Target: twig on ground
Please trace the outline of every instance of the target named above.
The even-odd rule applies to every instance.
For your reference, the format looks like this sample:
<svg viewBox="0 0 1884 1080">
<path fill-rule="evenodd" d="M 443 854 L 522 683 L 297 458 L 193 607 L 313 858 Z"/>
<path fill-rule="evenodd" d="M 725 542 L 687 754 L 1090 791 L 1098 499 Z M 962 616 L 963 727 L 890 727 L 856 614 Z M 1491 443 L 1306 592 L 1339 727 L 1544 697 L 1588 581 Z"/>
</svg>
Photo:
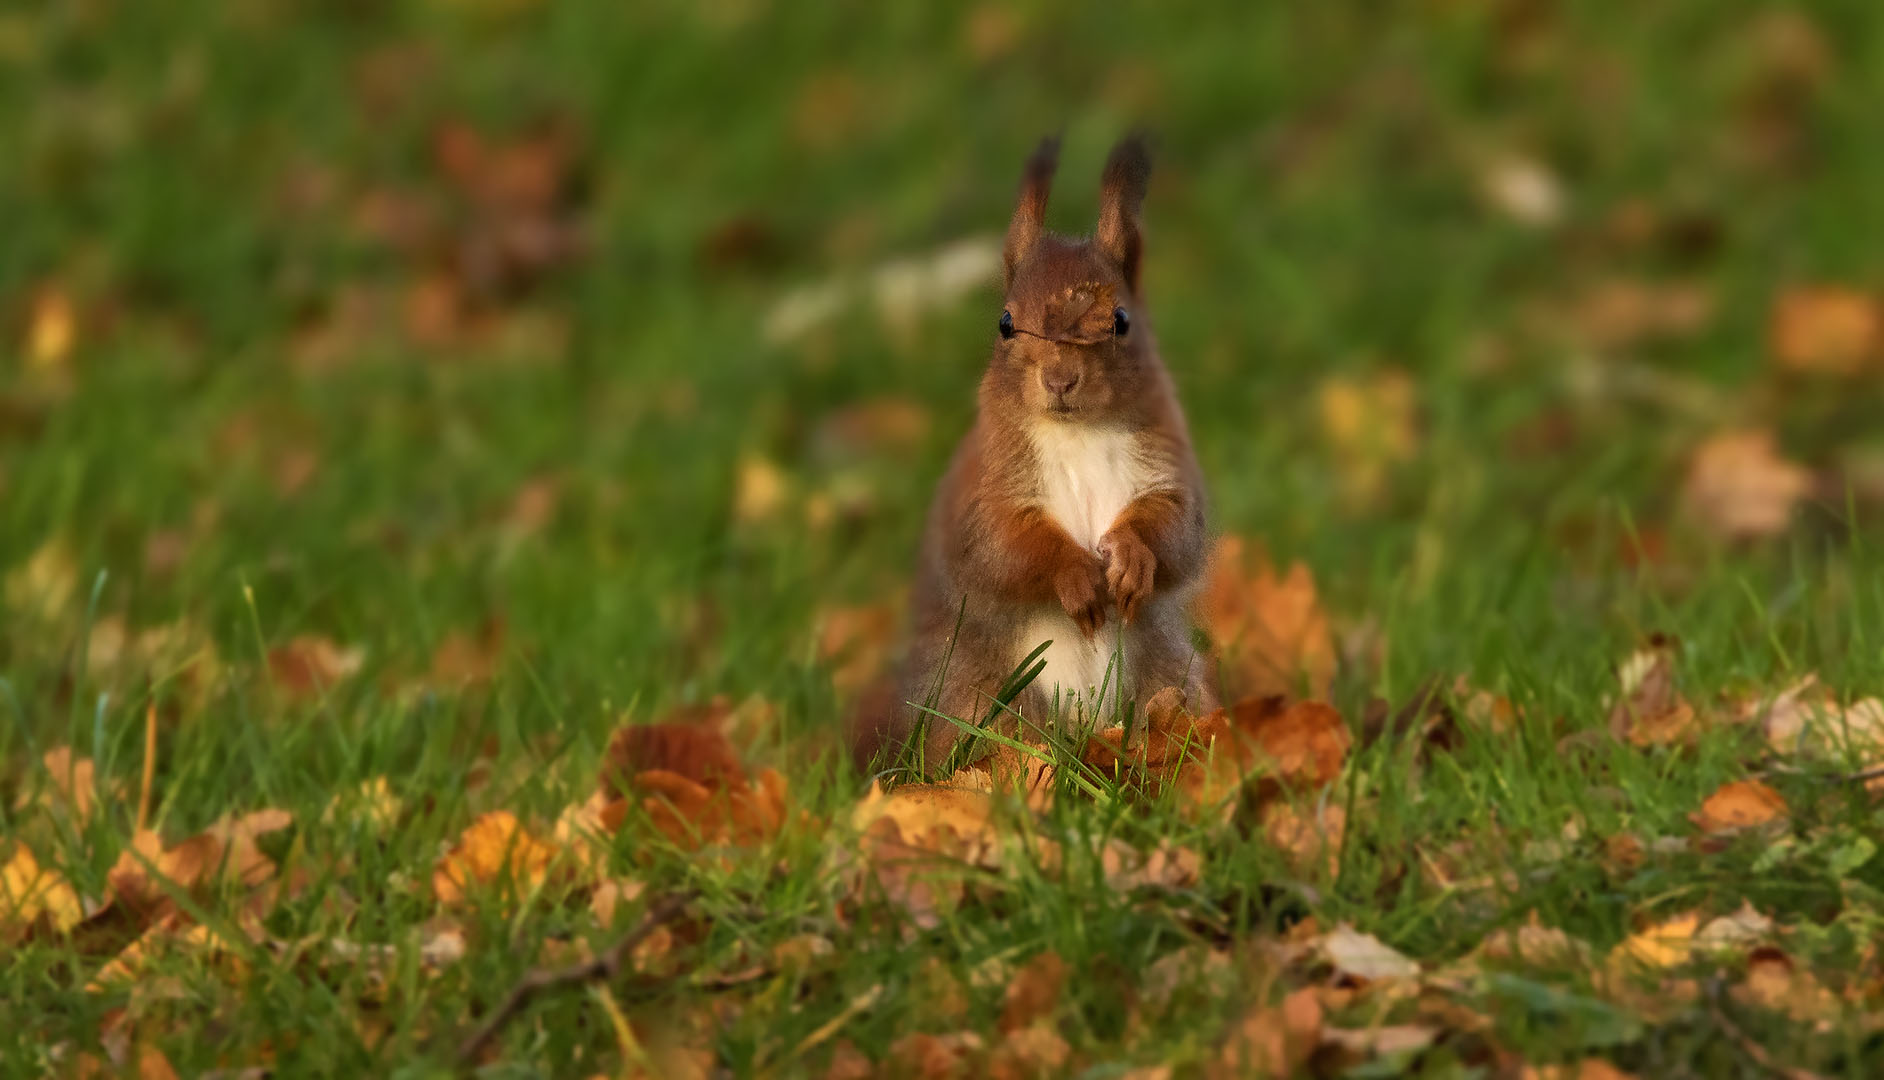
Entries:
<svg viewBox="0 0 1884 1080">
<path fill-rule="evenodd" d="M 1872 766 L 1849 773 L 1829 774 L 1820 771 L 1803 768 L 1784 762 L 1774 762 L 1754 771 L 1757 776 L 1802 776 L 1816 779 L 1833 784 L 1865 783 L 1877 779 L 1884 778 L 1884 765 Z"/>
<path fill-rule="evenodd" d="M 1867 782 L 1874 779 L 1884 778 L 1884 766 L 1873 766 L 1839 777 L 1843 783 L 1858 783 Z"/>
<path fill-rule="evenodd" d="M 560 968 L 531 970 L 506 996 L 460 1043 L 454 1059 L 461 1066 L 468 1066 L 504 1025 L 536 995 L 545 991 L 616 976 L 629 953 L 656 930 L 680 915 L 695 896 L 691 891 L 669 895 L 651 906 L 638 926 L 589 961 Z"/>
</svg>

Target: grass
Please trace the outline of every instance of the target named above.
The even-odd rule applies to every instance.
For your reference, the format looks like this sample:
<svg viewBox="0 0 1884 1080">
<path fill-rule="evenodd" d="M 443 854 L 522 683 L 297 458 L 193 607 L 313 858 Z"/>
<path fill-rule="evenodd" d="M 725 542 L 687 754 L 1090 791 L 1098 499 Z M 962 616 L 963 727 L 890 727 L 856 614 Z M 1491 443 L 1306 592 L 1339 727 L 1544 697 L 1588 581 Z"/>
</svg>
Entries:
<svg viewBox="0 0 1884 1080">
<path fill-rule="evenodd" d="M 1787 948 L 1830 982 L 1873 980 L 1884 867 L 1851 860 L 1879 835 L 1876 814 L 1816 772 L 1781 777 L 1799 845 L 1660 855 L 1626 877 L 1603 868 L 1604 838 L 1682 836 L 1705 795 L 1762 763 L 1738 731 L 1712 733 L 1687 755 L 1603 743 L 1560 754 L 1562 733 L 1603 727 L 1617 662 L 1650 631 L 1677 634 L 1687 698 L 1778 687 L 1810 671 L 1851 698 L 1884 690 L 1875 376 L 1841 383 L 1775 374 L 1765 344 L 1772 298 L 1800 282 L 1879 285 L 1884 151 L 1872 136 L 1884 69 L 1884 23 L 1863 3 L 1494 6 L 1226 5 L 1209 17 L 1043 3 L 968 11 L 766 5 L 443 3 L 61 6 L 0 16 L 0 322 L 11 350 L 46 287 L 72 298 L 78 342 L 61 364 L 0 363 L 0 564 L 14 581 L 0 628 L 0 828 L 95 897 L 132 827 L 148 703 L 163 715 L 154 822 L 173 840 L 232 812 L 281 806 L 296 822 L 262 846 L 312 882 L 266 917 L 278 949 L 165 961 L 175 992 L 142 999 L 85 988 L 130 927 L 35 933 L 0 954 L 0 1059 L 9 1075 L 41 1075 L 53 1054 L 88 1051 L 123 1007 L 184 1075 L 271 1060 L 282 1075 L 443 1072 L 462 1028 L 551 951 L 610 939 L 580 903 L 483 896 L 466 913 L 467 955 L 434 974 L 421 965 L 431 863 L 477 813 L 500 807 L 542 824 L 588 791 L 613 728 L 720 695 L 778 706 L 754 760 L 786 762 L 795 805 L 840 819 L 861 788 L 832 755 L 845 702 L 816 643 L 821 611 L 894 601 L 906 582 L 932 481 L 969 416 L 998 298 L 986 287 L 899 321 L 862 298 L 795 342 L 767 341 L 764 316 L 789 291 L 1000 228 L 1020 161 L 1040 132 L 1065 129 L 1069 149 L 1050 218 L 1069 231 L 1091 219 L 1100 156 L 1120 129 L 1148 122 L 1161 142 L 1147 215 L 1149 307 L 1188 409 L 1219 527 L 1310 566 L 1350 650 L 1332 694 L 1346 718 L 1454 673 L 1512 699 L 1527 719 L 1512 738 L 1472 737 L 1418 769 L 1393 741 L 1359 750 L 1337 790 L 1361 797 L 1338 874 L 1304 877 L 1260 837 L 1069 798 L 1041 826 L 1071 846 L 1169 836 L 1204 855 L 1203 880 L 1180 895 L 1128 900 L 1090 874 L 1014 869 L 987 902 L 920 936 L 843 915 L 826 832 L 793 830 L 756 856 L 717 866 L 624 831 L 615 871 L 700 889 L 710 919 L 682 971 L 724 974 L 800 932 L 831 935 L 837 958 L 736 988 L 624 980 L 612 992 L 643 1031 L 690 1030 L 735 1074 L 820 1074 L 833 1039 L 790 1053 L 879 985 L 840 1032 L 874 1059 L 908 1030 L 994 1032 L 1005 983 L 975 976 L 1052 948 L 1071 966 L 1060 1030 L 1087 1062 L 1198 1063 L 1268 982 L 1251 966 L 1148 1007 L 1134 979 L 1186 945 L 1261 939 L 1304 917 L 1355 924 L 1427 964 L 1444 964 L 1533 912 L 1606 950 L 1650 917 L 1751 902 L 1793 930 Z M 499 139 L 551 117 L 575 131 L 567 194 L 545 215 L 581 228 L 585 248 L 467 301 L 497 329 L 455 325 L 430 342 L 401 325 L 401 305 L 492 222 L 433 165 L 434 128 L 459 118 Z M 1576 978 L 1502 975 L 1480 997 L 1496 1043 L 1539 1063 L 1598 1053 L 1643 1076 L 1758 1073 L 1705 1007 L 1647 1021 Z M 1688 454 L 1713 432 L 1768 427 L 1816 485 L 1784 535 L 1747 544 L 1713 541 L 1677 505 Z M 576 992 L 550 997 L 505 1031 L 494 1075 L 617 1071 L 622 1056 L 604 1005 Z M 1325 385 L 1407 373 L 1418 435 L 1402 453 L 1345 452 L 1323 425 Z M 1580 301 L 1614 281 L 1691 284 L 1712 298 L 1712 315 L 1686 331 L 1607 336 Z M 1741 1010 L 1739 1024 L 1780 1059 L 1851 1078 L 1874 1074 L 1882 1051 L 1864 1023 L 1809 1027 Z M 96 626 L 115 618 L 133 632 L 180 621 L 214 649 L 221 676 L 198 684 L 177 662 L 88 664 Z M 70 745 L 128 793 L 78 829 L 35 810 L 44 749 Z M 1567 192 L 1560 223 L 1527 228 L 1479 196 L 1489 163 L 1513 153 L 1546 163 Z M 361 672 L 300 696 L 263 677 L 268 653 L 303 634 L 363 649 Z M 921 403 L 921 434 L 860 450 L 828 434 L 833 411 L 885 395 Z M 363 221 L 384 192 L 435 200 L 448 242 L 415 253 Z M 495 671 L 467 689 L 424 677 L 441 642 L 502 621 Z M 1516 874 L 1490 891 L 1436 888 L 1411 858 L 1450 846 Z M 331 798 L 383 775 L 407 809 L 386 829 L 322 819 Z M 779 470 L 781 506 L 755 520 L 736 513 L 742 461 Z M 333 938 L 395 948 L 384 971 L 326 959 Z M 1461 1075 L 1473 1050 L 1462 1038 L 1419 1059 L 1424 1075 Z M 197 917 L 227 925 L 240 897 L 206 897 Z M 359 297 L 392 313 L 357 325 L 342 316 Z"/>
</svg>

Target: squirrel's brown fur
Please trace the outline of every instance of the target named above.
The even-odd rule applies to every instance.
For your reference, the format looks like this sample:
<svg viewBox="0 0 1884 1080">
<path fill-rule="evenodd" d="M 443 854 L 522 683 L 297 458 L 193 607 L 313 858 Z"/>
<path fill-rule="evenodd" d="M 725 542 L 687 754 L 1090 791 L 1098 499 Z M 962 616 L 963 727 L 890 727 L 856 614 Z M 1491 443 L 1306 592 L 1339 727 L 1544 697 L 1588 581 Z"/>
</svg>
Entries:
<svg viewBox="0 0 1884 1080">
<path fill-rule="evenodd" d="M 1050 639 L 1046 669 L 1011 707 L 1036 723 L 1045 722 L 1057 693 L 1062 714 L 1114 710 L 1123 694 L 1140 705 L 1163 686 L 1183 686 L 1196 709 L 1214 706 L 1203 659 L 1194 655 L 1187 610 L 1206 550 L 1202 481 L 1184 419 L 1138 294 L 1142 241 L 1138 219 L 1150 168 L 1145 146 L 1134 136 L 1116 146 L 1106 166 L 1095 236 L 1077 241 L 1044 231 L 1044 213 L 1057 157 L 1057 140 L 1046 139 L 1028 162 L 1004 249 L 1005 312 L 1013 330 L 998 335 L 980 388 L 978 420 L 958 448 L 932 504 L 913 595 L 913 634 L 897 708 L 872 716 L 852 734 L 858 763 L 884 765 L 920 731 L 923 767 L 935 769 L 961 734 L 959 727 L 916 707 L 932 700 L 935 711 L 976 723 L 986 716 L 1001 685 L 1030 651 Z"/>
</svg>

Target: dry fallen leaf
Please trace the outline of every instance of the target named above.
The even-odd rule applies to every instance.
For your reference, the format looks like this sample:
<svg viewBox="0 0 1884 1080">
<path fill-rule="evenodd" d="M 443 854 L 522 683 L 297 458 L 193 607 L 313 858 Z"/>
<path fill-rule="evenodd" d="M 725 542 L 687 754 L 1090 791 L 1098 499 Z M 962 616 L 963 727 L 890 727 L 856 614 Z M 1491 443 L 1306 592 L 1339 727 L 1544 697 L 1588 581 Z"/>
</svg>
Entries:
<svg viewBox="0 0 1884 1080">
<path fill-rule="evenodd" d="M 1705 800 L 1700 810 L 1690 815 L 1690 820 L 1706 834 L 1729 834 L 1752 828 L 1784 822 L 1788 812 L 1784 799 L 1778 792 L 1761 781 L 1749 779 L 1725 783 Z"/>
<path fill-rule="evenodd" d="M 1391 467 L 1413 457 L 1419 445 L 1414 382 L 1406 372 L 1391 368 L 1360 379 L 1337 375 L 1324 379 L 1317 393 L 1321 431 L 1334 454 L 1344 495 L 1351 506 L 1360 507 L 1371 504 L 1384 492 Z"/>
<path fill-rule="evenodd" d="M 733 513 L 736 520 L 743 524 L 758 524 L 767 521 L 776 515 L 783 506 L 787 495 L 788 481 L 782 469 L 770 460 L 754 455 L 749 455 L 741 459 L 738 466 Z"/>
<path fill-rule="evenodd" d="M 1753 908 L 1750 901 L 1743 901 L 1742 906 L 1731 914 L 1718 917 L 1706 923 L 1695 936 L 1694 943 L 1697 948 L 1708 952 L 1735 951 L 1747 949 L 1769 938 L 1776 928 L 1772 919 Z"/>
<path fill-rule="evenodd" d="M 1868 763 L 1884 753 L 1884 700 L 1871 696 L 1842 706 L 1828 689 L 1818 684 L 1815 676 L 1809 674 L 1793 686 L 1752 704 L 1746 711 L 1747 718 L 1760 724 L 1769 745 L 1777 753 L 1822 758 L 1848 757 Z"/>
<path fill-rule="evenodd" d="M 222 935 L 209 926 L 166 918 L 152 926 L 99 969 L 87 986 L 89 992 L 103 992 L 118 987 L 144 988 L 149 980 L 148 968 L 153 960 L 165 954 L 184 952 L 195 953 L 222 967 L 233 977 L 239 978 L 247 972 L 242 944 Z"/>
<path fill-rule="evenodd" d="M 628 725 L 618 730 L 610 744 L 598 791 L 606 803 L 635 798 L 656 830 L 677 846 L 691 849 L 729 844 L 750 845 L 776 834 L 785 822 L 787 810 L 786 781 L 775 769 L 765 768 L 750 777 L 726 735 L 728 709 L 712 706 L 677 711 L 678 719 L 650 725 Z M 623 810 L 604 804 L 594 815 L 610 831 L 620 823 Z"/>
<path fill-rule="evenodd" d="M 40 802 L 54 812 L 67 813 L 82 823 L 89 818 L 97 800 L 94 776 L 94 762 L 89 758 L 75 757 L 70 747 L 60 747 L 43 753 L 41 763 L 50 781 L 50 789 L 40 793 Z M 30 802 L 29 794 L 23 789 L 15 803 L 15 809 L 24 810 Z"/>
<path fill-rule="evenodd" d="M 1174 784 L 1184 805 L 1194 809 L 1233 811 L 1229 798 L 1243 792 L 1258 807 L 1285 791 L 1307 792 L 1326 785 L 1338 775 L 1352 739 L 1343 720 L 1330 706 L 1310 700 L 1287 705 L 1281 697 L 1250 699 L 1198 718 L 1187 711 L 1182 692 L 1169 687 L 1147 702 L 1143 722 L 1132 733 L 1129 747 L 1121 727 L 1095 733 L 1083 749 L 1085 763 L 1104 774 L 1115 776 L 1152 795 Z"/>
<path fill-rule="evenodd" d="M 681 719 L 649 724 L 622 725 L 611 738 L 602 775 L 602 791 L 611 796 L 624 795 L 636 774 L 655 770 L 672 773 L 706 787 L 716 788 L 745 781 L 746 771 L 737 752 L 719 727 L 698 721 L 708 718 L 703 713 L 685 712 Z"/>
<path fill-rule="evenodd" d="M 1279 1006 L 1257 1006 L 1232 1026 L 1216 1060 L 1206 1067 L 1205 1075 L 1215 1080 L 1257 1076 L 1295 1076 L 1306 1063 L 1321 1041 L 1323 1010 L 1314 988 L 1302 988 L 1289 993 Z"/>
<path fill-rule="evenodd" d="M 1612 966 L 1633 967 L 1654 970 L 1673 968 L 1686 963 L 1691 957 L 1694 938 L 1701 924 L 1701 914 L 1690 911 L 1660 922 L 1634 934 L 1620 943 L 1611 951 L 1609 959 Z"/>
<path fill-rule="evenodd" d="M 1774 302 L 1769 327 L 1769 347 L 1779 366 L 1793 371 L 1847 376 L 1861 373 L 1884 353 L 1884 312 L 1874 296 L 1842 286 L 1823 285 L 1797 288 L 1781 293 Z"/>
<path fill-rule="evenodd" d="M 7 610 L 14 615 L 45 623 L 55 622 L 69 612 L 78 582 L 78 565 L 70 547 L 63 538 L 54 536 L 43 543 L 26 561 L 8 573 L 4 591 Z"/>
<path fill-rule="evenodd" d="M 171 907 L 170 889 L 190 892 L 223 884 L 250 889 L 269 881 L 276 874 L 276 864 L 259 849 L 257 838 L 290 827 L 293 817 L 285 810 L 270 808 L 239 815 L 226 815 L 204 831 L 166 848 L 155 833 L 145 829 L 135 833 L 106 876 L 116 898 L 137 909 L 167 910 Z"/>
<path fill-rule="evenodd" d="M 1312 575 L 1306 566 L 1297 562 L 1280 578 L 1263 553 L 1248 554 L 1241 538 L 1226 537 L 1219 541 L 1212 557 L 1210 575 L 1200 602 L 1201 620 L 1220 652 L 1221 677 L 1228 699 L 1269 696 L 1325 698 L 1333 678 L 1337 654 L 1328 618 L 1322 610 Z"/>
<path fill-rule="evenodd" d="M 1369 934 L 1358 931 L 1344 923 L 1321 937 L 1317 944 L 1320 951 L 1329 964 L 1342 976 L 1367 981 L 1417 978 L 1421 970 L 1420 965 Z"/>
<path fill-rule="evenodd" d="M 55 870 L 41 866 L 31 849 L 22 842 L 16 842 L 10 857 L 0 868 L 0 940 L 10 939 L 30 927 L 43 915 L 54 930 L 62 934 L 75 926 L 83 916 L 83 905 L 77 893 L 61 874 Z"/>
<path fill-rule="evenodd" d="M 894 606 L 887 604 L 827 608 L 817 617 L 819 657 L 832 667 L 832 684 L 840 693 L 852 694 L 865 689 L 886 672 L 897 635 L 900 614 Z"/>
<path fill-rule="evenodd" d="M 599 925 L 605 928 L 613 926 L 617 912 L 624 903 L 630 903 L 646 892 L 645 883 L 632 879 L 609 879 L 601 882 L 591 895 L 590 908 Z"/>
<path fill-rule="evenodd" d="M 941 924 L 942 914 L 961 902 L 966 890 L 965 876 L 978 870 L 998 869 L 1002 862 L 1000 836 L 991 817 L 994 805 L 989 791 L 937 785 L 907 785 L 886 794 L 876 783 L 852 811 L 851 824 L 863 838 L 857 853 L 845 849 L 838 854 L 851 865 L 853 888 L 870 882 L 883 896 L 906 913 L 918 928 L 929 929 Z"/>
<path fill-rule="evenodd" d="M 1069 1044 L 1050 1021 L 1042 1019 L 1026 1027 L 1006 1033 L 1004 1039 L 993 1048 L 986 1066 L 986 1074 L 990 1080 L 1027 1080 L 1038 1077 L 1064 1075 L 1072 1052 Z"/>
<path fill-rule="evenodd" d="M 1287 854 L 1291 864 L 1298 873 L 1324 875 L 1331 879 L 1338 873 L 1340 850 L 1345 832 L 1346 816 L 1344 808 L 1339 803 L 1302 807 L 1289 800 L 1276 800 L 1263 810 L 1262 819 L 1264 834 L 1270 843 Z"/>
<path fill-rule="evenodd" d="M 1474 950 L 1473 957 L 1481 961 L 1519 964 L 1530 967 L 1563 969 L 1584 967 L 1591 961 L 1590 945 L 1558 928 L 1542 925 L 1536 911 L 1532 911 L 1525 925 L 1492 933 Z"/>
<path fill-rule="evenodd" d="M 1194 884 L 1201 874 L 1202 859 L 1193 849 L 1175 844 L 1166 838 L 1148 852 L 1143 852 L 1122 840 L 1112 839 L 1099 853 L 1107 887 L 1121 893 L 1137 888 L 1181 889 Z"/>
<path fill-rule="evenodd" d="M 1777 455 L 1773 433 L 1762 429 L 1722 431 L 1703 442 L 1693 454 L 1683 490 L 1683 502 L 1703 528 L 1725 540 L 1747 540 L 1774 536 L 1786 530 L 1796 503 L 1812 490 L 1813 482 L 1810 471 Z"/>
<path fill-rule="evenodd" d="M 1345 723 L 1336 709 L 1317 700 L 1284 705 L 1273 699 L 1245 700 L 1231 709 L 1231 725 L 1240 745 L 1254 750 L 1258 768 L 1292 790 L 1314 790 L 1333 782 L 1339 775 L 1352 739 Z"/>
<path fill-rule="evenodd" d="M 322 814 L 322 822 L 328 824 L 340 824 L 380 831 L 390 828 L 397 820 L 403 808 L 401 800 L 392 791 L 386 777 L 380 776 L 363 782 L 354 788 L 336 793 L 329 801 Z"/>
<path fill-rule="evenodd" d="M 475 633 L 456 629 L 445 636 L 434 650 L 425 680 L 427 685 L 443 691 L 451 691 L 489 683 L 496 673 L 504 655 L 505 625 L 503 619 L 493 617 L 485 621 Z"/>
<path fill-rule="evenodd" d="M 1705 328 L 1714 315 L 1714 297 L 1703 285 L 1687 281 L 1658 282 L 1631 278 L 1611 278 L 1596 284 L 1571 307 L 1568 321 L 1585 343 L 1599 349 L 1624 349 L 1650 340 L 1689 338 Z"/>
<path fill-rule="evenodd" d="M 549 866 L 557 851 L 525 830 L 511 812 L 500 810 L 484 813 L 466 829 L 452 849 L 437 862 L 432 873 L 433 892 L 442 904 L 463 903 L 474 887 L 503 882 L 520 894 L 534 890 L 545 881 Z"/>
<path fill-rule="evenodd" d="M 1055 951 L 1047 950 L 1037 954 L 1017 972 L 1007 987 L 999 1030 L 1009 1034 L 1050 1016 L 1057 1007 L 1068 969 L 1063 959 Z"/>
<path fill-rule="evenodd" d="M 38 290 L 33 299 L 27 327 L 25 354 L 30 367 L 41 370 L 57 369 L 65 364 L 77 339 L 77 318 L 74 306 L 66 293 L 58 287 L 49 285 Z"/>
<path fill-rule="evenodd" d="M 277 686 L 294 698 L 314 698 L 329 691 L 359 671 L 364 664 L 365 652 L 361 647 L 341 647 L 330 639 L 316 635 L 301 635 L 269 651 L 267 659 L 270 676 Z"/>
<path fill-rule="evenodd" d="M 1321 1034 L 1322 1045 L 1338 1049 L 1346 1060 L 1357 1063 L 1379 1057 L 1415 1054 L 1433 1044 L 1441 1033 L 1437 1028 L 1419 1024 L 1397 1024 L 1358 1029 L 1325 1028 Z"/>
<path fill-rule="evenodd" d="M 830 1062 L 823 1076 L 823 1080 L 871 1080 L 875 1075 L 875 1070 L 868 1057 L 861 1052 L 848 1039 L 837 1041 L 834 1047 Z"/>
<path fill-rule="evenodd" d="M 1623 1072 L 1601 1058 L 1586 1058 L 1574 1065 L 1553 1065 L 1541 1066 L 1525 1065 L 1520 1074 L 1520 1080 L 1636 1080 L 1634 1074 Z"/>
<path fill-rule="evenodd" d="M 1675 685 L 1674 672 L 1678 649 L 1674 639 L 1652 634 L 1646 646 L 1632 654 L 1619 669 L 1619 697 L 1611 709 L 1608 722 L 1611 734 L 1640 747 L 1691 744 L 1703 728 L 1701 719 L 1691 705 L 1681 697 Z"/>
<path fill-rule="evenodd" d="M 1544 164 L 1534 158 L 1517 154 L 1505 154 L 1493 158 L 1484 164 L 1479 176 L 1480 194 L 1490 206 L 1518 224 L 1534 228 L 1548 227 L 1559 222 L 1565 212 L 1565 199 L 1559 179 Z"/>
<path fill-rule="evenodd" d="M 878 1075 L 916 1078 L 920 1080 L 938 1080 L 975 1075 L 974 1066 L 985 1049 L 982 1039 L 972 1031 L 962 1031 L 939 1036 L 925 1033 L 911 1033 L 900 1038 L 890 1045 L 884 1071 Z"/>
<path fill-rule="evenodd" d="M 1765 947 L 1754 950 L 1749 957 L 1745 981 L 1731 991 L 1737 1000 L 1788 1016 L 1795 1021 L 1827 1027 L 1844 1010 L 1840 999 L 1816 979 L 1811 972 L 1798 969 L 1787 955 L 1778 948 Z"/>
</svg>

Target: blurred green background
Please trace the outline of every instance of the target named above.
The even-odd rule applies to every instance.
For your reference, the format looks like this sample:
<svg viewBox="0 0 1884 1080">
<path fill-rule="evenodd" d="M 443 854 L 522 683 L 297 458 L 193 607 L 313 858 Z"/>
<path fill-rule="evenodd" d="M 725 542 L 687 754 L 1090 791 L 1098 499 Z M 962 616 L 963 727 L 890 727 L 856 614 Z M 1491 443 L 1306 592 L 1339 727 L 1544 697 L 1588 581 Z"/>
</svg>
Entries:
<svg viewBox="0 0 1884 1080">
<path fill-rule="evenodd" d="M 322 706 L 350 735 L 296 733 L 251 749 L 298 759 L 306 783 L 420 761 L 453 768 L 450 715 L 477 708 L 507 746 L 570 731 L 592 747 L 620 710 L 762 693 L 802 731 L 828 731 L 838 708 L 818 630 L 832 609 L 896 604 L 940 463 L 969 420 L 999 301 L 986 253 L 1005 222 L 1020 161 L 1043 132 L 1068 139 L 1051 221 L 1069 232 L 1089 227 L 1102 154 L 1129 127 L 1154 132 L 1159 158 L 1148 206 L 1147 305 L 1189 411 L 1219 526 L 1311 566 L 1343 628 L 1347 699 L 1447 670 L 1550 686 L 1572 668 L 1591 686 L 1621 650 L 1683 603 L 1713 604 L 1728 666 L 1864 665 L 1847 554 L 1884 493 L 1875 301 L 1884 210 L 1884 24 L 1871 4 L 1449 2 L 1102 6 L 532 2 L 127 4 L 96 0 L 10 9 L 0 19 L 0 327 L 0 563 L 11 575 L 0 660 L 26 731 L 135 743 L 139 684 L 78 660 L 93 622 L 115 616 L 129 636 L 179 621 L 239 668 L 306 634 L 355 650 L 369 677 Z M 1780 521 L 1742 529 L 1688 490 L 1700 447 L 1731 430 L 1771 437 Z M 498 657 L 487 696 L 395 698 L 380 691 L 423 679 L 454 634 Z M 242 693 L 215 698 L 195 736 L 222 746 L 270 710 Z M 1763 464 L 1757 444 L 1724 481 Z"/>
</svg>

